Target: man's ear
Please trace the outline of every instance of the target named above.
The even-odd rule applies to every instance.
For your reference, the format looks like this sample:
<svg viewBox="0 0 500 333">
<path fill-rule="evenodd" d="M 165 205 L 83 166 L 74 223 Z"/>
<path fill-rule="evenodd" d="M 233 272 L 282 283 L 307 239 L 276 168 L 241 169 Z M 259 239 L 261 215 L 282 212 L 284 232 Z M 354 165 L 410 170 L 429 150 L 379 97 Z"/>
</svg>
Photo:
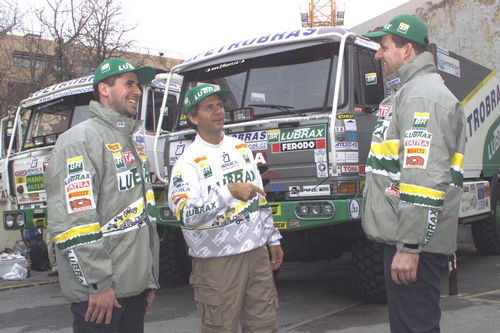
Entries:
<svg viewBox="0 0 500 333">
<path fill-rule="evenodd" d="M 407 59 L 412 59 L 416 54 L 412 44 L 411 43 L 407 43 L 403 46 L 404 48 L 404 57 Z"/>
<path fill-rule="evenodd" d="M 193 115 L 190 113 L 188 113 L 187 116 L 190 122 L 195 125 L 197 126 L 198 125 L 198 121 L 197 117 Z"/>
<path fill-rule="evenodd" d="M 105 97 L 109 96 L 109 86 L 106 84 L 102 82 L 100 82 L 97 87 L 99 92 L 100 96 L 104 96 Z"/>
</svg>

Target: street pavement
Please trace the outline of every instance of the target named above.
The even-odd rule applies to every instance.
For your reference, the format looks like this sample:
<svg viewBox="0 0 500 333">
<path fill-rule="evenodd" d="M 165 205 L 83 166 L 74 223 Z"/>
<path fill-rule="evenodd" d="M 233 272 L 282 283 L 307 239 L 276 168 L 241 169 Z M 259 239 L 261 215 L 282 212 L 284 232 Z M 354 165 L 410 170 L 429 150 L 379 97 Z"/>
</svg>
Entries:
<svg viewBox="0 0 500 333">
<path fill-rule="evenodd" d="M 280 308 L 278 312 L 279 332 L 299 332 L 314 333 L 318 332 L 373 333 L 389 332 L 386 305 L 367 302 L 355 290 L 349 275 L 349 257 L 344 257 L 339 262 L 297 263 L 285 263 L 278 276 L 277 285 L 280 298 Z M 440 331 L 446 333 L 464 332 L 483 333 L 500 332 L 500 256 L 479 256 L 473 247 L 460 252 L 458 263 L 458 295 L 448 296 L 448 275 L 443 273 L 441 306 L 443 311 Z M 60 296 L 57 278 L 49 277 L 46 272 L 33 271 L 29 278 L 19 281 L 0 281 L 0 333 L 31 332 L 71 332 L 71 316 L 67 302 Z M 145 333 L 165 332 L 184 333 L 199 332 L 199 321 L 196 316 L 190 286 L 159 289 L 155 302 L 146 317 Z"/>
</svg>

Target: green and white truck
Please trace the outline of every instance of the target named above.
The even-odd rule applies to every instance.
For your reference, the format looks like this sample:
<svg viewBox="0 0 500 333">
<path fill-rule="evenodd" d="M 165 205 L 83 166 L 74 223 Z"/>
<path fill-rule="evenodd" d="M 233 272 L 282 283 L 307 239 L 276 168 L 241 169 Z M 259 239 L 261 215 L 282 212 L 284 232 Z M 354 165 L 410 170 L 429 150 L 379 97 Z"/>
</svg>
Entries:
<svg viewBox="0 0 500 333">
<path fill-rule="evenodd" d="M 16 113 L 2 119 L 0 123 L 0 207 L 4 226 L 0 233 L 0 248 L 12 247 L 15 241 L 23 239 L 23 230 L 47 226 L 46 194 L 43 185 L 44 173 L 49 155 L 59 135 L 71 127 L 88 118 L 88 105 L 93 96 L 93 75 L 56 84 L 36 92 L 21 102 Z M 146 154 L 152 159 L 154 134 L 160 115 L 168 118 L 163 122 L 163 129 L 168 130 L 173 118 L 173 114 L 169 116 L 167 112 L 160 110 L 165 90 L 165 73 L 157 74 L 156 79 L 142 87 L 142 95 L 137 118 L 144 120 Z M 176 82 L 170 84 L 166 107 L 175 108 L 180 88 L 178 81 L 182 79 L 176 76 Z M 166 187 L 156 178 L 157 170 L 151 169 L 151 177 L 156 198 L 160 201 L 166 196 Z"/>
<path fill-rule="evenodd" d="M 364 169 L 379 105 L 385 94 L 381 63 L 374 58 L 378 45 L 358 35 L 339 28 L 322 27 L 275 33 L 223 45 L 204 52 L 173 68 L 171 72 L 182 75 L 184 79 L 179 100 L 183 100 L 187 90 L 204 82 L 232 91 L 232 96 L 225 101 L 226 121 L 225 134 L 243 139 L 252 150 L 262 176 L 267 197 L 272 207 L 275 226 L 281 230 L 286 261 L 312 261 L 336 259 L 349 250 L 352 254 L 355 281 L 366 295 L 381 298 L 385 293 L 380 246 L 364 238 L 360 223 Z M 500 253 L 499 205 L 500 201 L 500 78 L 495 72 L 432 44 L 430 50 L 447 85 L 464 104 L 467 120 L 467 146 L 464 165 L 465 182 L 459 223 L 471 223 L 476 247 L 480 253 Z M 166 146 L 156 143 L 156 169 L 166 164 L 160 179 L 168 185 L 168 171 L 193 139 L 195 132 L 187 127 L 183 106 L 179 103 L 175 112 L 176 118 L 171 131 L 156 130 L 156 140 L 165 140 Z M 181 264 L 180 272 L 188 273 L 184 245 L 181 237 L 176 237 L 178 244 L 170 244 L 183 254 L 170 253 L 174 263 Z M 169 233 L 179 232 L 179 224 L 170 211 L 164 210 L 157 222 L 172 229 Z"/>
</svg>

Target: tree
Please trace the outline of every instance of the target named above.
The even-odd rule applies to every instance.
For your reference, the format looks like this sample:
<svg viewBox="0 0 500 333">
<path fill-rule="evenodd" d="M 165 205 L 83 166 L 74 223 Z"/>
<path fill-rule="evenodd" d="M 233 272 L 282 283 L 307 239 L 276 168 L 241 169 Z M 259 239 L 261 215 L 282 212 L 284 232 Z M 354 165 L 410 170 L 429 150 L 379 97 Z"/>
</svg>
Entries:
<svg viewBox="0 0 500 333">
<path fill-rule="evenodd" d="M 0 0 L 0 43 L 4 43 L 7 35 L 16 29 L 20 24 L 23 19 L 16 1 Z M 9 54 L 5 54 L 6 50 L 3 46 L 0 50 L 0 82 L 4 82 L 13 65 Z M 0 90 L 0 116 L 6 110 L 11 101 L 11 95 L 5 90 Z"/>
</svg>

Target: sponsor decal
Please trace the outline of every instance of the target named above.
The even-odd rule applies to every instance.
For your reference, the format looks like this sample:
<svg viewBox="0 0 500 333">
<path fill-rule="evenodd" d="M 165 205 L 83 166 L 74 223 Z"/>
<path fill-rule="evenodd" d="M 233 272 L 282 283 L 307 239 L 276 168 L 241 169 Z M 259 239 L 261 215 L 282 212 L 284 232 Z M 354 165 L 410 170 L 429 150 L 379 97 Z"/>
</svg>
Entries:
<svg viewBox="0 0 500 333">
<path fill-rule="evenodd" d="M 232 161 L 228 153 L 227 152 L 223 152 L 222 155 L 223 164 L 221 166 L 222 169 L 225 170 L 233 168 L 239 165 L 237 161 Z"/>
<path fill-rule="evenodd" d="M 322 184 L 324 185 L 305 185 L 301 187 L 302 186 L 290 186 L 289 189 L 289 196 L 292 197 L 300 197 L 323 196 L 327 196 L 331 194 L 330 185 L 326 184 Z"/>
<path fill-rule="evenodd" d="M 274 221 L 273 224 L 274 222 L 274 227 L 278 229 L 287 229 L 287 227 L 286 222 L 278 221 Z"/>
<path fill-rule="evenodd" d="M 106 144 L 107 149 L 113 152 L 118 151 L 122 149 L 120 143 L 114 143 L 112 144 Z"/>
<path fill-rule="evenodd" d="M 77 181 L 70 183 L 67 185 L 65 187 L 67 193 L 76 190 L 90 188 L 91 184 L 90 185 L 90 181 Z"/>
<path fill-rule="evenodd" d="M 263 141 L 267 141 L 268 136 L 268 132 L 266 131 L 256 131 L 252 132 L 241 133 L 233 134 L 230 135 L 241 140 L 247 143 L 250 142 Z"/>
<path fill-rule="evenodd" d="M 15 181 L 16 183 L 16 185 L 23 184 L 27 183 L 26 182 L 26 178 L 23 176 L 19 177 L 16 177 Z"/>
<path fill-rule="evenodd" d="M 122 171 L 126 170 L 126 168 L 124 160 L 120 151 L 113 153 L 113 157 L 115 162 L 115 166 L 118 171 Z"/>
<path fill-rule="evenodd" d="M 317 177 L 322 178 L 328 177 L 327 167 L 326 163 L 318 163 L 316 164 L 317 170 Z"/>
<path fill-rule="evenodd" d="M 301 226 L 301 225 L 300 221 L 294 220 L 289 222 L 288 221 L 288 226 L 291 228 L 297 228 Z"/>
<path fill-rule="evenodd" d="M 390 124 L 390 120 L 388 120 L 385 118 L 379 118 L 376 123 L 375 126 L 374 131 L 372 135 L 375 137 L 379 138 L 381 140 L 385 141 L 387 133 L 387 130 Z"/>
<path fill-rule="evenodd" d="M 291 31 L 274 33 L 272 34 L 263 35 L 245 40 L 241 40 L 234 43 L 228 44 L 222 46 L 199 54 L 188 60 L 189 61 L 193 61 L 197 59 L 201 59 L 215 55 L 225 53 L 228 51 L 261 45 L 272 44 L 279 41 L 304 40 L 317 34 L 318 29 L 314 28 L 306 28 L 304 29 L 299 29 Z M 230 63 L 220 67 L 224 68 L 231 65 L 233 63 Z M 219 67 L 217 67 L 209 70 L 217 70 Z"/>
<path fill-rule="evenodd" d="M 345 119 L 344 122 L 345 127 L 346 131 L 356 131 L 357 129 L 356 120 L 354 119 Z"/>
<path fill-rule="evenodd" d="M 77 257 L 73 249 L 70 250 L 66 252 L 69 260 L 70 265 L 74 272 L 77 278 L 81 285 L 85 286 L 89 285 L 88 284 L 85 277 Z"/>
<path fill-rule="evenodd" d="M 395 196 L 399 198 L 400 195 L 399 188 L 398 184 L 396 184 L 392 183 L 391 186 L 385 189 L 385 193 L 386 195 Z"/>
<path fill-rule="evenodd" d="M 354 119 L 355 117 L 355 115 L 353 114 L 337 114 L 336 117 L 337 120 Z"/>
<path fill-rule="evenodd" d="M 356 199 L 350 199 L 349 202 L 349 217 L 352 219 L 356 219 L 360 218 L 360 216 L 361 210 L 359 201 Z"/>
<path fill-rule="evenodd" d="M 26 170 L 18 170 L 20 171 L 16 171 L 14 175 L 16 176 L 14 177 L 17 177 L 26 176 L 27 172 Z"/>
<path fill-rule="evenodd" d="M 345 163 L 346 161 L 346 152 L 342 152 L 336 151 L 336 162 L 339 163 Z"/>
<path fill-rule="evenodd" d="M 285 187 L 283 183 L 272 183 L 270 184 L 271 188 L 271 192 L 283 192 L 285 191 Z M 270 178 L 282 178 L 281 174 L 280 177 L 267 177 Z M 262 177 L 263 179 L 265 178 L 263 177 Z"/>
<path fill-rule="evenodd" d="M 39 175 L 34 175 L 26 176 L 26 183 L 27 191 L 29 192 L 40 191 L 44 190 L 44 183 L 43 185 L 44 175 L 42 174 L 37 174 Z"/>
<path fill-rule="evenodd" d="M 392 115 L 391 109 L 392 111 L 392 106 L 388 105 L 380 105 L 379 107 L 377 116 L 379 117 L 383 117 L 385 118 Z"/>
<path fill-rule="evenodd" d="M 397 31 L 403 34 L 405 34 L 409 31 L 407 30 L 411 27 L 409 25 L 403 22 L 400 22 L 399 27 L 398 25 Z"/>
<path fill-rule="evenodd" d="M 247 143 L 243 143 L 236 145 L 235 148 L 238 149 L 248 148 L 249 147 L 245 144 Z"/>
<path fill-rule="evenodd" d="M 314 152 L 314 159 L 316 163 L 327 162 L 327 154 L 326 149 L 316 149 Z"/>
<path fill-rule="evenodd" d="M 315 139 L 326 138 L 326 125 L 317 125 L 319 126 L 314 126 L 298 128 L 291 128 L 283 129 L 279 130 L 279 136 L 273 136 L 269 135 L 269 142 L 285 142 L 302 141 Z"/>
<path fill-rule="evenodd" d="M 293 142 L 289 142 L 281 143 L 280 146 L 280 151 L 277 152 L 299 151 L 302 150 L 309 150 L 318 148 L 324 148 L 324 144 L 325 140 L 323 138 L 322 140 L 323 142 L 320 147 L 317 145 L 317 141 L 315 140 L 303 141 Z M 273 152 L 275 152 L 274 149 Z"/>
<path fill-rule="evenodd" d="M 348 163 L 358 163 L 358 152 L 345 152 L 345 162 Z"/>
<path fill-rule="evenodd" d="M 419 113 L 415 112 L 414 115 L 412 124 L 412 128 L 418 130 L 426 130 L 427 128 L 429 117 L 429 113 Z"/>
<path fill-rule="evenodd" d="M 90 192 L 89 190 L 83 190 L 81 191 L 75 191 L 68 194 L 68 198 L 77 198 L 87 196 L 91 193 Z"/>
<path fill-rule="evenodd" d="M 142 182 L 142 180 L 136 168 L 132 168 L 132 169 L 117 173 L 116 176 L 117 177 L 118 189 L 121 193 L 121 191 L 126 191 L 131 189 Z"/>
<path fill-rule="evenodd" d="M 427 164 L 432 136 L 432 134 L 428 132 L 424 128 L 417 130 L 409 130 L 405 132 L 404 151 L 404 163 L 403 168 L 412 168 L 425 169 Z M 420 117 L 421 121 L 423 119 L 425 120 L 418 122 L 421 124 L 425 123 L 425 127 L 427 124 L 425 117 Z M 415 117 L 414 122 L 415 124 Z"/>
<path fill-rule="evenodd" d="M 280 216 L 281 214 L 281 205 L 279 204 L 270 204 L 270 206 L 272 213 L 273 216 L 276 215 Z"/>
<path fill-rule="evenodd" d="M 336 148 L 336 150 L 358 150 L 358 142 L 336 142 L 335 146 Z"/>
<path fill-rule="evenodd" d="M 131 152 L 124 152 L 122 155 L 125 162 L 127 163 L 131 163 L 135 162 L 135 158 L 133 153 Z"/>
<path fill-rule="evenodd" d="M 389 87 L 390 88 L 392 86 L 400 83 L 400 78 L 396 78 L 392 80 L 387 82 L 386 84 L 388 88 Z"/>
<path fill-rule="evenodd" d="M 365 83 L 367 86 L 372 85 L 376 85 L 377 83 L 377 73 L 366 73 L 365 76 Z"/>
<path fill-rule="evenodd" d="M 120 128 L 124 128 L 125 127 L 125 123 L 121 121 L 117 122 L 117 127 Z"/>
<path fill-rule="evenodd" d="M 260 142 L 251 142 L 247 143 L 248 147 L 253 151 L 258 151 L 267 150 L 267 141 L 264 141 Z"/>
<path fill-rule="evenodd" d="M 449 55 L 438 52 L 437 55 L 437 67 L 439 71 L 445 72 L 449 74 L 457 77 L 461 77 L 461 71 L 460 64 L 459 60 L 451 57 Z"/>
<path fill-rule="evenodd" d="M 262 179 L 268 179 L 279 178 L 283 178 L 283 175 L 280 173 L 275 172 L 270 170 L 269 170 L 262 174 Z"/>
<path fill-rule="evenodd" d="M 426 244 L 430 241 L 433 236 L 434 235 L 437 223 L 438 215 L 438 210 L 433 209 L 429 209 L 428 212 L 428 216 L 426 232 L 426 236 L 424 242 L 424 244 Z"/>
<path fill-rule="evenodd" d="M 266 152 L 253 152 L 254 160 L 257 165 L 263 165 L 267 164 L 267 157 Z"/>
<path fill-rule="evenodd" d="M 341 169 L 342 174 L 351 173 L 358 173 L 359 171 L 359 166 L 357 165 L 343 165 L 342 164 Z"/>
</svg>

